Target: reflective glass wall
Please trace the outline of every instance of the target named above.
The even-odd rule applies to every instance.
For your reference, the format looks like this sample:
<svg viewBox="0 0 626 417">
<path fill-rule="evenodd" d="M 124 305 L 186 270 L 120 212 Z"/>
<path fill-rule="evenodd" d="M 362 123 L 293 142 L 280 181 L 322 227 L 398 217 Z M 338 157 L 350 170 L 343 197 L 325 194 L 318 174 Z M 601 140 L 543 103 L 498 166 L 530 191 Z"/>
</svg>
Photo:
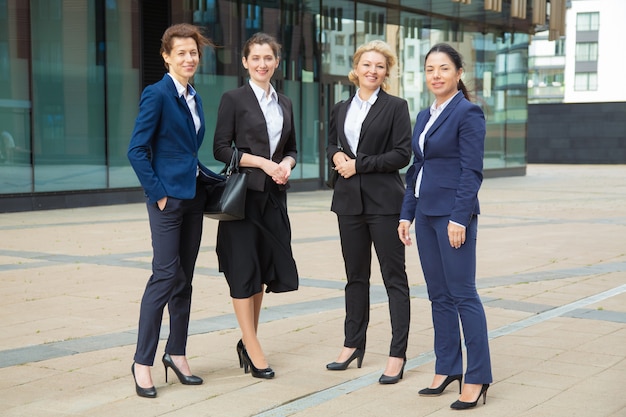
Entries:
<svg viewBox="0 0 626 417">
<path fill-rule="evenodd" d="M 399 65 L 390 77 L 391 93 L 407 99 L 413 122 L 418 112 L 431 105 L 433 98 L 426 87 L 423 69 L 424 56 L 433 44 L 446 41 L 459 50 L 465 58 L 465 81 L 475 101 L 483 108 L 487 118 L 485 169 L 525 167 L 528 35 L 503 31 L 508 21 L 484 11 L 479 0 L 467 6 L 447 0 L 438 1 L 388 2 L 340 0 L 301 1 L 295 0 L 172 0 L 166 3 L 141 0 L 0 0 L 0 199 L 9 196 L 68 193 L 86 191 L 137 190 L 138 183 L 125 155 L 138 108 L 139 95 L 149 73 L 164 73 L 157 50 L 146 50 L 146 25 L 151 7 L 165 7 L 169 23 L 189 22 L 200 26 L 219 47 L 206 50 L 193 84 L 203 98 L 207 131 L 200 159 L 216 171 L 223 167 L 212 157 L 212 137 L 221 93 L 239 86 L 247 80 L 241 61 L 241 48 L 247 37 L 260 30 L 274 35 L 283 46 L 280 66 L 275 78 L 275 87 L 293 100 L 300 160 L 293 174 L 294 188 L 306 183 L 322 188 L 327 172 L 325 153 L 329 115 L 334 104 L 349 97 L 356 90 L 347 77 L 355 48 L 368 41 L 382 38 L 396 50 Z M 146 56 L 155 56 L 157 60 L 147 64 Z"/>
</svg>

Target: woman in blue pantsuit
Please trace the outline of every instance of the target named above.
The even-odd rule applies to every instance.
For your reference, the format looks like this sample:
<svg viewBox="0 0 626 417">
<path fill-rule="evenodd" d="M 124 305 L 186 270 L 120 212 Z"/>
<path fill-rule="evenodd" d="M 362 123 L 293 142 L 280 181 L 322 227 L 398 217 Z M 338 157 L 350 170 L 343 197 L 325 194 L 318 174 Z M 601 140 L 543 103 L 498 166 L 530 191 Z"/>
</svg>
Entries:
<svg viewBox="0 0 626 417">
<path fill-rule="evenodd" d="M 484 142 L 486 127 L 482 110 L 468 100 L 467 91 L 461 79 L 463 69 L 460 54 L 447 44 L 437 44 L 430 50 L 425 59 L 426 84 L 435 97 L 434 105 L 418 114 L 414 130 L 412 144 L 415 158 L 406 175 L 407 186 L 398 229 L 399 236 L 405 245 L 411 245 L 409 230 L 411 222 L 415 220 L 415 232 L 420 259 L 431 303 L 435 340 L 436 366 L 432 384 L 418 393 L 424 396 L 440 395 L 450 383 L 458 381 L 460 387 L 463 376 L 460 319 L 467 349 L 467 367 L 460 399 L 450 406 L 454 409 L 467 409 L 475 406 L 481 396 L 486 400 L 486 392 L 492 380 L 487 327 L 484 310 L 475 286 L 477 221 L 479 206 L 477 195 L 482 181 Z"/>
<path fill-rule="evenodd" d="M 155 398 L 157 393 L 152 380 L 150 368 L 153 364 L 157 348 L 164 307 L 168 305 L 170 330 L 162 362 L 166 370 L 170 367 L 184 385 L 199 385 L 204 381 L 191 373 L 186 357 L 186 348 L 191 302 L 193 273 L 201 239 L 205 193 L 202 181 L 203 174 L 211 174 L 198 160 L 198 152 L 203 140 L 205 129 L 202 101 L 190 83 L 199 63 L 203 46 L 213 45 L 194 25 L 177 23 L 163 32 L 161 54 L 168 72 L 160 81 L 145 88 L 142 94 L 137 118 L 128 150 L 128 158 L 145 192 L 153 247 L 152 274 L 146 286 L 141 302 L 137 346 L 132 367 L 137 396 Z"/>
</svg>

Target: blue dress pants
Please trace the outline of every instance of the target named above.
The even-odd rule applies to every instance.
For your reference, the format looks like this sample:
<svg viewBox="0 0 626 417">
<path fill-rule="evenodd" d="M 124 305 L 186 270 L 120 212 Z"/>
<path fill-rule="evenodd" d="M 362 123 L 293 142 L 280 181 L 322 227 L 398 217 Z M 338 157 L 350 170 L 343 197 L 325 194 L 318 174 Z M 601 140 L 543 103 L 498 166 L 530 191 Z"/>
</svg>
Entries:
<svg viewBox="0 0 626 417">
<path fill-rule="evenodd" d="M 205 200 L 205 191 L 198 182 L 195 198 L 188 200 L 183 200 L 169 197 L 165 208 L 162 212 L 156 204 L 147 204 L 153 249 L 152 275 L 148 281 L 141 303 L 138 333 L 138 339 L 134 361 L 139 364 L 152 366 L 156 353 L 164 308 L 167 303 L 170 323 L 170 332 L 164 352 L 174 355 L 185 355 L 192 296 L 192 279 L 201 239 L 203 222 L 203 208 Z"/>
<path fill-rule="evenodd" d="M 442 375 L 455 375 L 463 373 L 463 365 L 460 328 L 461 323 L 467 351 L 467 369 L 465 375 L 465 383 L 474 384 L 492 383 L 487 324 L 483 305 L 475 288 L 476 257 L 477 216 L 473 216 L 466 230 L 466 242 L 458 249 L 453 248 L 449 242 L 447 228 L 450 216 L 427 216 L 421 213 L 418 199 L 415 216 L 415 232 L 419 255 L 431 303 L 434 332 L 434 349 L 436 357 L 435 373 Z"/>
</svg>

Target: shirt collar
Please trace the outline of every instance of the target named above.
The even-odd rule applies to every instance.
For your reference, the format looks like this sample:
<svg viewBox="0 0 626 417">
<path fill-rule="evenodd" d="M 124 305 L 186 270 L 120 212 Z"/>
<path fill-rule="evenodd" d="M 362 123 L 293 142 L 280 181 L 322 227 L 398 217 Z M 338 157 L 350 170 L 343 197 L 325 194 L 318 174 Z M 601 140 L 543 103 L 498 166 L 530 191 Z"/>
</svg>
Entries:
<svg viewBox="0 0 626 417">
<path fill-rule="evenodd" d="M 354 102 L 361 108 L 364 103 L 367 102 L 371 104 L 369 105 L 373 105 L 376 101 L 378 97 L 378 95 L 380 91 L 380 87 L 378 88 L 377 88 L 375 92 L 366 100 L 365 101 L 360 98 L 358 94 L 360 90 L 360 87 L 357 91 L 353 99 Z"/>
<path fill-rule="evenodd" d="M 190 85 L 192 84 L 188 84 L 187 88 L 186 88 L 175 78 L 169 73 L 168 74 L 173 81 L 174 83 L 179 97 L 184 96 L 186 92 L 187 93 L 189 97 L 194 97 L 196 93 L 195 89 Z"/>
<path fill-rule="evenodd" d="M 433 103 L 430 108 L 430 114 L 432 115 L 434 114 L 443 112 L 443 111 L 447 105 L 451 102 L 454 97 L 460 93 L 461 93 L 461 90 L 458 90 L 456 94 L 451 97 L 443 103 L 438 107 L 436 105 L 436 99 Z"/>
<path fill-rule="evenodd" d="M 266 92 L 262 88 L 257 85 L 251 80 L 249 80 L 249 83 L 258 101 L 261 102 L 265 97 L 269 100 L 273 100 L 278 101 L 277 93 L 272 84 L 270 84 L 270 92 L 268 97 L 266 97 Z"/>
</svg>

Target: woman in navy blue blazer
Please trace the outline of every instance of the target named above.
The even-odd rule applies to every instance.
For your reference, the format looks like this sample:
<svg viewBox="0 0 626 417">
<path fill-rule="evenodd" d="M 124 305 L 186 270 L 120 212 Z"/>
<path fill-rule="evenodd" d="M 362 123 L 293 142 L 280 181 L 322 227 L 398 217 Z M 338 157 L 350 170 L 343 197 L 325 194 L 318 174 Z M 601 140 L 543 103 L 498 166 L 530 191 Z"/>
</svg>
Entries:
<svg viewBox="0 0 626 417">
<path fill-rule="evenodd" d="M 153 399 L 157 394 L 150 372 L 156 353 L 164 307 L 168 306 L 170 321 L 170 331 L 162 360 L 167 378 L 167 369 L 172 368 L 182 384 L 197 385 L 203 382 L 200 377 L 192 375 L 186 357 L 186 349 L 192 290 L 192 279 L 201 239 L 205 195 L 201 178 L 206 169 L 198 160 L 198 151 L 202 143 L 205 130 L 202 102 L 189 82 L 195 73 L 204 47 L 213 45 L 194 25 L 178 24 L 170 27 L 163 33 L 161 52 L 168 73 L 158 82 L 145 88 L 141 97 L 138 114 L 128 150 L 128 157 L 145 192 L 153 247 L 152 275 L 148 281 L 141 303 L 136 351 L 132 368 L 137 395 Z"/>
<path fill-rule="evenodd" d="M 264 292 L 286 292 L 298 289 L 298 274 L 291 247 L 291 230 L 287 209 L 287 192 L 288 182 L 297 157 L 295 129 L 292 104 L 288 97 L 276 91 L 271 83 L 275 71 L 278 67 L 281 47 L 274 37 L 264 33 L 255 33 L 244 45 L 242 53 L 242 63 L 250 78 L 243 86 L 223 93 L 219 106 L 213 145 L 215 159 L 228 163 L 233 155 L 233 146 L 238 149 L 240 168 L 248 174 L 248 185 L 244 220 L 219 222 L 216 250 L 220 268 L 228 283 L 235 313 L 243 336 L 236 345 L 239 363 L 246 373 L 251 371 L 252 377 L 270 379 L 275 375 L 264 354 L 257 335 Z"/>
<path fill-rule="evenodd" d="M 482 182 L 484 143 L 486 129 L 484 115 L 479 107 L 468 100 L 467 90 L 461 79 L 463 71 L 461 55 L 448 44 L 436 44 L 427 54 L 425 60 L 426 85 L 436 98 L 432 106 L 418 114 L 413 134 L 412 145 L 415 158 L 406 175 L 407 185 L 398 230 L 399 237 L 405 245 L 411 245 L 409 226 L 414 219 L 417 246 L 431 304 L 435 337 L 434 344 L 436 358 L 435 375 L 430 386 L 421 390 L 419 394 L 425 396 L 440 395 L 450 383 L 458 381 L 460 389 L 463 376 L 463 365 L 459 319 L 462 325 L 467 351 L 467 368 L 460 399 L 451 405 L 454 410 L 474 407 L 481 395 L 486 401 L 486 391 L 492 381 L 487 325 L 484 310 L 475 286 L 477 219 L 479 213 L 478 192 Z"/>
</svg>

